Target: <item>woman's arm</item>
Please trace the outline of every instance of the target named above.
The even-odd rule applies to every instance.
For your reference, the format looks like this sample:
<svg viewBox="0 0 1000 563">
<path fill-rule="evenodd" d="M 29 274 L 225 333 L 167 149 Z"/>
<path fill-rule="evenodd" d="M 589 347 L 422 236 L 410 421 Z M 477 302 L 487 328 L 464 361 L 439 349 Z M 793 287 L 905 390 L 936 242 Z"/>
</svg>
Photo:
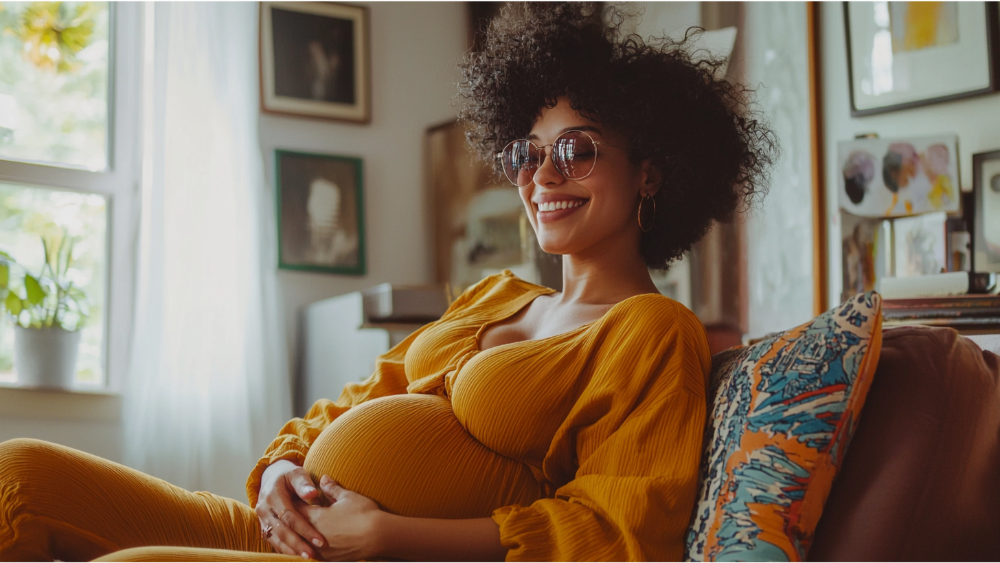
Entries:
<svg viewBox="0 0 1000 563">
<path fill-rule="evenodd" d="M 388 557 L 409 560 L 438 561 L 503 561 L 508 550 L 501 545 L 499 528 L 492 518 L 465 519 L 459 520 L 404 517 L 381 511 L 375 502 L 357 493 L 343 489 L 327 476 L 320 479 L 320 487 L 326 498 L 333 502 L 329 507 L 307 506 L 301 510 L 312 526 L 325 536 L 328 547 L 319 550 L 323 557 L 332 561 L 353 561 L 378 557 Z"/>
</svg>

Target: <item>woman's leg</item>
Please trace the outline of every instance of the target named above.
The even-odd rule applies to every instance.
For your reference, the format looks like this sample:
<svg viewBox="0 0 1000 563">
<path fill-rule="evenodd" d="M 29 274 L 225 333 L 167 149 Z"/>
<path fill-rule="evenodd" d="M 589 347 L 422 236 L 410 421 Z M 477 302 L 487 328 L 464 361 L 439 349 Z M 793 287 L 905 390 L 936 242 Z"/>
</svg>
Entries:
<svg viewBox="0 0 1000 563">
<path fill-rule="evenodd" d="M 94 561 L 105 562 L 248 562 L 286 562 L 303 563 L 303 558 L 273 553 L 260 553 L 198 548 L 174 547 L 143 547 L 122 550 L 100 558 Z"/>
<path fill-rule="evenodd" d="M 69 448 L 36 440 L 18 439 L 0 444 L 0 561 L 63 560 L 77 561 L 93 559 L 126 548 L 146 546 L 183 546 L 270 553 L 269 544 L 261 538 L 258 520 L 253 510 L 245 504 L 205 492 L 192 493 L 153 477 L 92 455 Z"/>
</svg>

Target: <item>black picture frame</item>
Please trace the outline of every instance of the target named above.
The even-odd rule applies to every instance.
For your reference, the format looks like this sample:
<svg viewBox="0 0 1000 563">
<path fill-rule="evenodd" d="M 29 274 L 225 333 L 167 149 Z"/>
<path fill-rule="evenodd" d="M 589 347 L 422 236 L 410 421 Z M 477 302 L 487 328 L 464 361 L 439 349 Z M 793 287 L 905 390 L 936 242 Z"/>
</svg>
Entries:
<svg viewBox="0 0 1000 563">
<path fill-rule="evenodd" d="M 948 95 L 917 99 L 901 103 L 889 104 L 882 106 L 859 109 L 855 95 L 855 86 L 856 82 L 855 71 L 858 65 L 854 62 L 850 21 L 851 4 L 866 5 L 871 3 L 859 2 L 842 2 L 847 55 L 848 83 L 851 117 L 861 117 L 936 104 L 997 92 L 1000 88 L 1000 13 L 997 2 L 970 2 L 961 4 L 978 4 L 984 6 L 986 15 L 986 32 L 987 70 L 989 77 L 989 86 Z"/>
<path fill-rule="evenodd" d="M 995 246 L 987 244 L 987 239 L 985 235 L 987 226 L 986 219 L 989 210 L 996 208 L 996 203 L 992 206 L 986 204 L 986 197 L 993 197 L 995 202 L 1000 201 L 1000 150 L 988 152 L 973 154 L 973 193 L 975 214 L 972 222 L 973 240 L 971 263 L 972 271 L 979 272 L 1000 272 L 1000 243 Z M 989 178 L 985 177 L 987 173 L 986 169 L 989 164 L 995 173 Z M 1000 215 L 989 217 L 995 226 L 1000 220 Z"/>
<path fill-rule="evenodd" d="M 371 69 L 369 9 L 363 6 L 329 2 L 260 2 L 259 44 L 260 94 L 261 111 L 265 113 L 366 123 L 371 121 Z"/>
<path fill-rule="evenodd" d="M 361 276 L 366 274 L 366 257 L 363 176 L 363 161 L 358 157 L 322 154 L 276 149 L 275 154 L 275 183 L 278 236 L 278 269 Z"/>
</svg>

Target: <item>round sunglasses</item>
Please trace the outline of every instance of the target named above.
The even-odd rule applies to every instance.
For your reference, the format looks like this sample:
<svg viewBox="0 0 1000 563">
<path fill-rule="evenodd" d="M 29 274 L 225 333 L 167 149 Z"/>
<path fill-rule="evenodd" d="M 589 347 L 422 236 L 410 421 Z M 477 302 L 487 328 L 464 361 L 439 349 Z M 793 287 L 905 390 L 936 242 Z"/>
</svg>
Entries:
<svg viewBox="0 0 1000 563">
<path fill-rule="evenodd" d="M 588 133 L 580 130 L 569 130 L 559 135 L 552 144 L 539 146 L 526 139 L 520 139 L 510 142 L 496 157 L 500 160 L 505 174 L 509 181 L 519 187 L 524 187 L 532 183 L 534 174 L 544 161 L 546 147 L 552 147 L 551 158 L 556 169 L 565 179 L 578 180 L 586 178 L 593 172 L 597 159 L 598 146 L 602 144 L 618 148 L 626 148 L 594 140 Z"/>
</svg>

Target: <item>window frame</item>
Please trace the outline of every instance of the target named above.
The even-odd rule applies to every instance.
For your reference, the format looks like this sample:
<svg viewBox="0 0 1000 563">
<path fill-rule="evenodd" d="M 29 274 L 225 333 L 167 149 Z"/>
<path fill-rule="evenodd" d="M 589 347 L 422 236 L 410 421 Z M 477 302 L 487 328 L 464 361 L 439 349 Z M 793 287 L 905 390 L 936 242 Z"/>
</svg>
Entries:
<svg viewBox="0 0 1000 563">
<path fill-rule="evenodd" d="M 134 308 L 134 279 L 140 211 L 141 161 L 143 155 L 141 134 L 144 36 L 144 3 L 110 2 L 109 7 L 109 63 L 107 164 L 104 170 L 92 171 L 73 167 L 0 159 L 0 182 L 43 188 L 102 195 L 106 201 L 106 256 L 105 315 L 102 355 L 104 382 L 100 388 L 106 391 L 121 392 L 128 367 L 130 335 Z"/>
</svg>

